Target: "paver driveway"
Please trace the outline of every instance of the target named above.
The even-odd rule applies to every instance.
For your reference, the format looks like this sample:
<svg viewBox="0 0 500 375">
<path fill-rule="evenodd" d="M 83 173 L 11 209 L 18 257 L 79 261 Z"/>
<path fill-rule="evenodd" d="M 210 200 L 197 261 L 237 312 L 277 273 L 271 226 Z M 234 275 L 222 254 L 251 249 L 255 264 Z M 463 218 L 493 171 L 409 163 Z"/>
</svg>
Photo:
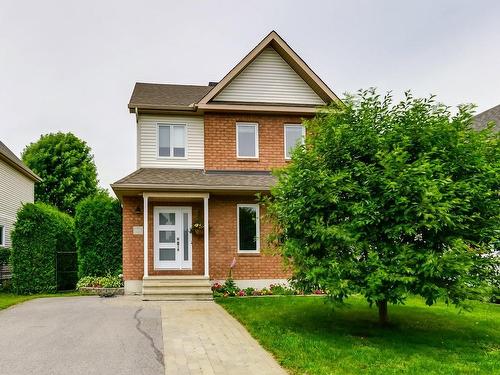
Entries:
<svg viewBox="0 0 500 375">
<path fill-rule="evenodd" d="M 197 374 L 210 375 L 214 374 L 243 375 L 281 375 L 286 373 L 269 353 L 264 350 L 249 334 L 242 325 L 233 318 L 221 307 L 214 302 L 192 301 L 184 301 L 180 302 L 164 302 L 161 307 L 162 313 L 166 374 L 193 375 Z"/>
<path fill-rule="evenodd" d="M 106 299 L 95 297 L 56 297 L 31 300 L 0 312 L 0 374 L 5 375 L 49 375 L 109 374 L 116 375 L 164 375 L 163 350 L 160 310 L 157 304 L 121 303 L 120 298 Z"/>
</svg>

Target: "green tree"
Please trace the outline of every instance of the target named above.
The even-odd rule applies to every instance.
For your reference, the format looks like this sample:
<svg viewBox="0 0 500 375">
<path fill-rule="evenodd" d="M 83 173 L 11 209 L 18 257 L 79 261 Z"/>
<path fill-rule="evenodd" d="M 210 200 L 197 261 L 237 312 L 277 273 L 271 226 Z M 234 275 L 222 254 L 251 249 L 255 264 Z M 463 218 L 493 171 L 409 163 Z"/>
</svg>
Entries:
<svg viewBox="0 0 500 375">
<path fill-rule="evenodd" d="M 22 161 L 44 180 L 35 185 L 35 199 L 55 206 L 61 210 L 73 215 L 77 204 L 83 199 L 96 193 L 98 189 L 96 168 L 90 148 L 86 143 L 71 133 L 58 132 L 42 135 L 38 141 L 27 146 L 24 150 L 22 156 Z"/>
<path fill-rule="evenodd" d="M 292 164 L 278 172 L 278 182 L 267 199 L 268 212 L 277 228 L 272 238 L 286 259 L 291 260 L 295 281 L 301 286 L 324 288 L 334 301 L 341 302 L 353 293 L 362 293 L 370 304 L 378 306 L 380 323 L 387 323 L 387 303 L 403 303 L 409 293 L 423 296 L 429 306 L 441 297 L 448 303 L 466 307 L 464 300 L 478 296 L 487 280 L 498 276 L 494 263 L 498 261 L 493 254 L 498 245 L 500 222 L 500 158 L 499 137 L 489 129 L 478 132 L 471 129 L 472 105 L 460 106 L 453 116 L 448 107 L 436 103 L 433 98 L 417 99 L 406 93 L 405 99 L 394 105 L 390 93 L 382 98 L 372 89 L 346 99 L 345 105 L 328 107 L 306 124 L 308 137 L 306 146 L 294 149 Z"/>
<path fill-rule="evenodd" d="M 78 253 L 78 272 L 79 278 L 86 276 L 105 276 L 111 274 L 117 275 L 121 273 L 122 267 L 122 225 L 121 206 L 119 200 L 109 197 L 108 193 L 99 193 L 94 196 L 86 198 L 77 205 L 75 217 L 75 225 L 76 245 Z"/>
</svg>

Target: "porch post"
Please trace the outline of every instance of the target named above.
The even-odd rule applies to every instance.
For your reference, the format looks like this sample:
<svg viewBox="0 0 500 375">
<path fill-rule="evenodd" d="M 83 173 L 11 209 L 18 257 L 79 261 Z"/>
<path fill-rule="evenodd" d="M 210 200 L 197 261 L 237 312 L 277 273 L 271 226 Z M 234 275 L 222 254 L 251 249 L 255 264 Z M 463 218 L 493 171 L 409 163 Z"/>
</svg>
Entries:
<svg viewBox="0 0 500 375">
<path fill-rule="evenodd" d="M 208 210 L 208 195 L 202 199 L 204 199 L 204 275 L 205 277 L 209 277 L 209 231 Z"/>
<path fill-rule="evenodd" d="M 148 196 L 145 194 L 143 194 L 144 207 L 143 210 L 143 235 L 144 245 L 143 243 L 144 249 L 144 277 L 148 277 Z"/>
</svg>

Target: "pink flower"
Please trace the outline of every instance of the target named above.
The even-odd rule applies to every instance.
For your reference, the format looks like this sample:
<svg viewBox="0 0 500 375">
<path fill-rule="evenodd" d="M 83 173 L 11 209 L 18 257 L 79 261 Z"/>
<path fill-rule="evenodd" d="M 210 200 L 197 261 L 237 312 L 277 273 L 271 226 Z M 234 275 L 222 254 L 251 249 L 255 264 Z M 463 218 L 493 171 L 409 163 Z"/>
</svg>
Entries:
<svg viewBox="0 0 500 375">
<path fill-rule="evenodd" d="M 238 296 L 245 296 L 246 294 L 244 290 L 241 290 L 238 292 Z"/>
<path fill-rule="evenodd" d="M 236 259 L 234 256 L 233 259 L 231 263 L 230 268 L 233 269 L 235 267 L 236 263 Z"/>
</svg>

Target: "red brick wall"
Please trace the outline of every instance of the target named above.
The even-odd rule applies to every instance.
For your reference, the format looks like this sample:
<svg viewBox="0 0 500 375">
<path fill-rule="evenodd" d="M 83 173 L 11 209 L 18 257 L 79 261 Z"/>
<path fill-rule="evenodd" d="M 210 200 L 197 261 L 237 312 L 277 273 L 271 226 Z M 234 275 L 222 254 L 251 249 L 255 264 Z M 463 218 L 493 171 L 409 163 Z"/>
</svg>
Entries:
<svg viewBox="0 0 500 375">
<path fill-rule="evenodd" d="M 212 195 L 209 200 L 209 236 L 210 240 L 209 253 L 209 271 L 211 279 L 223 279 L 227 277 L 232 258 L 236 257 L 237 262 L 232 274 L 235 279 L 257 279 L 286 278 L 290 276 L 290 272 L 284 269 L 281 257 L 265 254 L 266 238 L 271 226 L 265 221 L 265 210 L 261 206 L 260 211 L 261 254 L 253 255 L 237 255 L 236 208 L 237 203 L 255 203 L 253 197 L 217 196 Z M 134 235 L 132 231 L 133 226 L 143 226 L 142 203 L 142 197 L 123 197 L 123 274 L 125 280 L 140 280 L 143 276 L 143 235 Z M 193 222 L 203 219 L 203 208 L 202 203 L 192 202 L 186 203 L 158 202 L 150 201 L 149 208 L 148 236 L 149 240 L 149 275 L 156 275 L 203 275 L 204 270 L 203 247 L 203 235 L 193 235 L 193 270 L 177 271 L 154 270 L 153 251 L 153 209 L 155 205 L 177 205 L 193 207 Z M 141 207 L 141 213 L 136 215 L 135 210 L 137 206 Z"/>
<path fill-rule="evenodd" d="M 122 203 L 123 207 L 122 213 L 123 217 L 122 227 L 123 231 L 123 274 L 124 280 L 140 280 L 143 276 L 143 235 L 133 235 L 133 226 L 143 226 L 143 214 L 135 214 L 135 208 L 139 205 L 142 213 L 143 202 L 142 197 L 123 197 Z"/>
<path fill-rule="evenodd" d="M 264 207 L 260 206 L 260 240 L 261 254 L 246 254 L 242 255 L 237 253 L 237 204 L 244 203 L 256 203 L 252 197 L 237 197 L 211 196 L 209 200 L 209 217 L 210 227 L 209 238 L 210 242 L 209 251 L 209 259 L 210 277 L 213 279 L 225 279 L 228 275 L 230 265 L 234 257 L 236 257 L 236 265 L 233 271 L 233 279 L 257 279 L 288 278 L 291 273 L 284 268 L 281 256 L 273 256 L 265 251 L 267 236 L 271 228 L 269 223 L 265 219 L 265 211 Z"/>
<path fill-rule="evenodd" d="M 205 169 L 210 170 L 224 169 L 227 170 L 268 170 L 275 167 L 279 167 L 286 164 L 284 156 L 284 124 L 300 124 L 302 120 L 301 116 L 265 115 L 218 113 L 205 113 L 204 121 L 205 153 Z M 259 159 L 238 159 L 236 155 L 236 122 L 254 122 L 259 124 L 258 128 L 259 140 Z"/>
</svg>

